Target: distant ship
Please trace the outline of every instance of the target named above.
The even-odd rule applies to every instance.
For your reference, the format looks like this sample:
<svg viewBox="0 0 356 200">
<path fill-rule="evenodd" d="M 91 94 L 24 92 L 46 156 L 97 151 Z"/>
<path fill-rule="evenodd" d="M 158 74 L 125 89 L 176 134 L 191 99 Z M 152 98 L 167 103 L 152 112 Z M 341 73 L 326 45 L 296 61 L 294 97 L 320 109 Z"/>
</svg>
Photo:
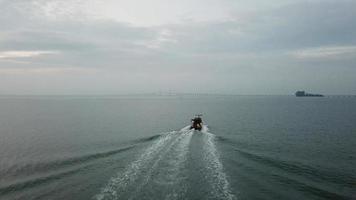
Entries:
<svg viewBox="0 0 356 200">
<path fill-rule="evenodd" d="M 296 97 L 324 97 L 324 95 L 320 94 L 315 94 L 307 93 L 304 91 L 298 91 L 295 93 Z"/>
</svg>

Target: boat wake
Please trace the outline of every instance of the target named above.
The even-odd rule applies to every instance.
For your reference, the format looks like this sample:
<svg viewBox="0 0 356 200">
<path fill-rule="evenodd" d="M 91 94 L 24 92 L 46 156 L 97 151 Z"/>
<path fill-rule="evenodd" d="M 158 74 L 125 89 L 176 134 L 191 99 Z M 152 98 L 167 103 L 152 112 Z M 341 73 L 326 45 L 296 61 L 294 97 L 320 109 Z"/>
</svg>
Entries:
<svg viewBox="0 0 356 200">
<path fill-rule="evenodd" d="M 208 132 L 206 125 L 201 132 L 190 130 L 188 126 L 178 131 L 174 131 L 162 134 L 158 137 L 155 137 L 151 145 L 144 150 L 126 169 L 112 177 L 108 182 L 94 198 L 95 200 L 118 199 L 187 199 L 189 191 L 189 180 L 193 177 L 188 177 L 192 174 L 187 171 L 191 170 L 187 165 L 189 157 L 191 153 L 190 146 L 196 144 L 192 144 L 192 139 L 196 134 L 204 144 L 202 148 L 205 153 L 201 156 L 204 160 L 206 166 L 204 170 L 207 176 L 206 181 L 212 188 L 210 196 L 216 199 L 234 199 L 235 197 L 230 191 L 228 182 L 214 142 L 214 135 Z"/>
<path fill-rule="evenodd" d="M 203 130 L 204 135 L 203 136 L 205 141 L 204 144 L 204 159 L 206 163 L 207 173 L 209 174 L 208 179 L 209 184 L 212 186 L 211 189 L 211 194 L 214 198 L 212 199 L 224 199 L 231 200 L 236 199 L 235 195 L 232 194 L 230 190 L 229 181 L 228 183 L 227 177 L 224 171 L 222 163 L 221 163 L 219 154 L 216 148 L 215 141 L 215 135 L 208 132 L 208 130 Z"/>
</svg>

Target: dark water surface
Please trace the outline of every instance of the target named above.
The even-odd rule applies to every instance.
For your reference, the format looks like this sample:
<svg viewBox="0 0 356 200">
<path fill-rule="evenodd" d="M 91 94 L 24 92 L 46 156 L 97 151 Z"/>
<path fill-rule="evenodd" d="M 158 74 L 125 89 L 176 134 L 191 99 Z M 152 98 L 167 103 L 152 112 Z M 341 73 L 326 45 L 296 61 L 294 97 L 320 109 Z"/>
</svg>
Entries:
<svg viewBox="0 0 356 200">
<path fill-rule="evenodd" d="M 95 199 L 99 200 L 114 199 L 356 199 L 356 97 L 297 98 L 290 96 L 194 96 L 167 97 L 137 96 L 76 97 L 72 96 L 54 97 L 41 96 L 37 97 L 0 97 L 0 199 L 67 199 L 80 200 Z M 201 132 L 185 129 L 194 113 L 203 113 L 207 127 Z"/>
</svg>

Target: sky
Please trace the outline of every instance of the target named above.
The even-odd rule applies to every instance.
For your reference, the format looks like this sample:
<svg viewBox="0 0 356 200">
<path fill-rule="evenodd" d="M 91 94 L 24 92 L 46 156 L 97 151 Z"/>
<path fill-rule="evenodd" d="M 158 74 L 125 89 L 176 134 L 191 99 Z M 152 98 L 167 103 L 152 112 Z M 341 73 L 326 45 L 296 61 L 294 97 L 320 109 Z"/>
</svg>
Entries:
<svg viewBox="0 0 356 200">
<path fill-rule="evenodd" d="M 179 93 L 246 94 L 292 94 L 297 90 L 326 94 L 356 94 L 356 1 L 352 0 L 171 0 L 152 0 L 148 1 L 130 0 L 0 0 L 0 95 L 18 94 L 35 95 L 102 95 L 156 93 L 166 92 Z"/>
</svg>

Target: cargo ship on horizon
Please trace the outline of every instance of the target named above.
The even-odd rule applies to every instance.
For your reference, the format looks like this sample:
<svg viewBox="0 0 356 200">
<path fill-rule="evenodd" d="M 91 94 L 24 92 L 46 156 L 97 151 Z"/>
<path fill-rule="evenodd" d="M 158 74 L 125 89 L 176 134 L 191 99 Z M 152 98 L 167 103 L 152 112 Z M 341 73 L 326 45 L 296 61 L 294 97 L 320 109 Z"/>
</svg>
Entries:
<svg viewBox="0 0 356 200">
<path fill-rule="evenodd" d="M 320 94 L 314 94 L 308 93 L 304 91 L 297 91 L 295 94 L 296 97 L 324 97 L 324 95 Z"/>
</svg>

